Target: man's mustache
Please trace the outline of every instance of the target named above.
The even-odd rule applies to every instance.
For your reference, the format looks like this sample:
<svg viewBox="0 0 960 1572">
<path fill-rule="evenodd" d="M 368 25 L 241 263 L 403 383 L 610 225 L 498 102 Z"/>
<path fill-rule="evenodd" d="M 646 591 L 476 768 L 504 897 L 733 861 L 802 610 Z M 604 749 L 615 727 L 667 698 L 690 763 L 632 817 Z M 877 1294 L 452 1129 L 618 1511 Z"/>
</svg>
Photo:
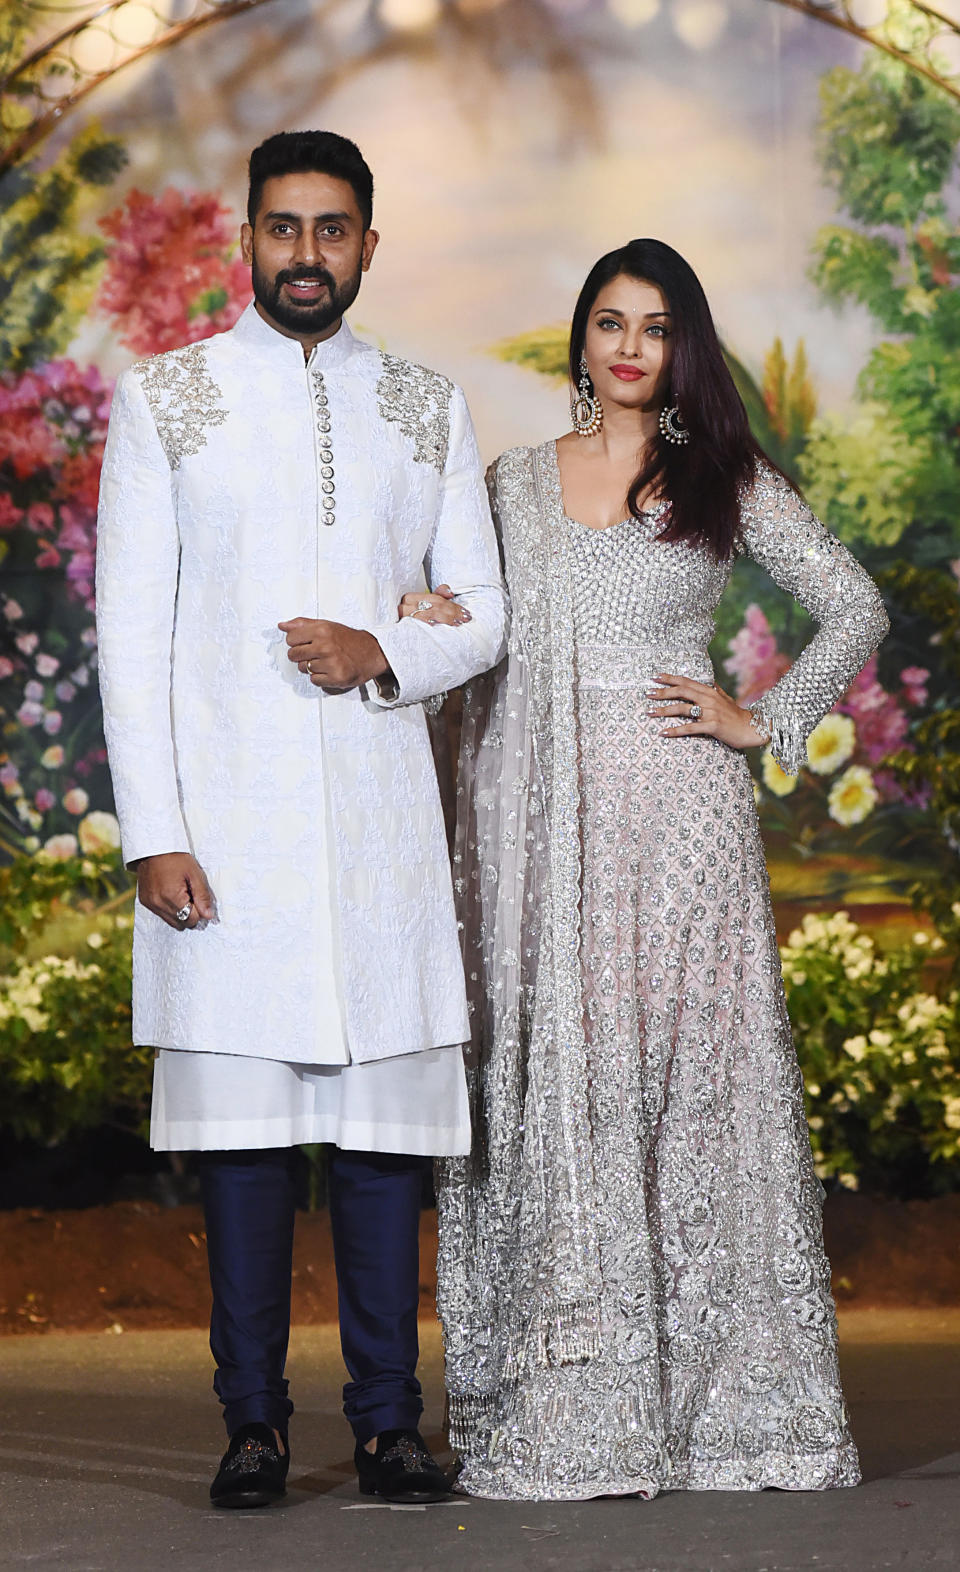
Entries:
<svg viewBox="0 0 960 1572">
<path fill-rule="evenodd" d="M 314 268 L 281 270 L 274 278 L 274 287 L 278 289 L 284 284 L 300 281 L 307 281 L 323 283 L 332 295 L 335 291 L 335 281 L 330 273 L 325 270 Z"/>
</svg>

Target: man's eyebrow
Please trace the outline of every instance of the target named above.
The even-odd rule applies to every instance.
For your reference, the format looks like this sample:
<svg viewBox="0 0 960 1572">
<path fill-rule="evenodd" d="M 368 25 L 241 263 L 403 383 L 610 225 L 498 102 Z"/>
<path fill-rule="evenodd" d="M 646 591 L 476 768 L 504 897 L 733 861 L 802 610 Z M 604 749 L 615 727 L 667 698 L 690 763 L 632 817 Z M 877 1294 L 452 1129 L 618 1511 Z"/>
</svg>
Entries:
<svg viewBox="0 0 960 1572">
<path fill-rule="evenodd" d="M 302 223 L 304 215 L 296 213 L 276 210 L 272 210 L 264 215 L 264 221 L 270 221 L 281 220 L 296 223 Z M 353 215 L 345 211 L 335 211 L 314 215 L 312 222 L 317 223 L 327 222 L 335 220 L 342 221 L 349 220 Z"/>
</svg>

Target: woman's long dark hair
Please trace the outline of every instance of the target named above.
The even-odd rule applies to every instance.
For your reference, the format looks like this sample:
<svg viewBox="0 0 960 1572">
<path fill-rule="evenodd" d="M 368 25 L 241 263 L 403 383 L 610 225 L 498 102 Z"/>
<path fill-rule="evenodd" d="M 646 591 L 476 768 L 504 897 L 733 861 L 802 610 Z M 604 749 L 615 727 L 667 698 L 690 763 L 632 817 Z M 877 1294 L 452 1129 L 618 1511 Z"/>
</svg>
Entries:
<svg viewBox="0 0 960 1572">
<path fill-rule="evenodd" d="M 764 456 L 751 433 L 746 411 L 725 361 L 706 297 L 696 274 L 678 252 L 660 240 L 637 239 L 599 259 L 587 277 L 572 318 L 570 342 L 570 376 L 577 387 L 590 313 L 601 290 L 620 274 L 652 283 L 660 289 L 670 311 L 673 352 L 667 405 L 676 405 L 691 436 L 688 445 L 675 446 L 658 433 L 644 465 L 628 490 L 630 514 L 639 516 L 639 499 L 653 492 L 669 501 L 670 513 L 660 539 L 705 545 L 720 561 L 732 556 L 739 531 L 741 490 L 754 480 L 757 460 Z"/>
</svg>

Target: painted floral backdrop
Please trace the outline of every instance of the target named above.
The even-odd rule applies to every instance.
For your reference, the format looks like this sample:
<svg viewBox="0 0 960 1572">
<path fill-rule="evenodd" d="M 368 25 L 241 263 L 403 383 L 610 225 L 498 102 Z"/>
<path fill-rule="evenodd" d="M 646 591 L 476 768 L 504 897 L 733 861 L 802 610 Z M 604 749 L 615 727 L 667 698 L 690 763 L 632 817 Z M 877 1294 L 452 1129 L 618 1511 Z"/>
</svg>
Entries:
<svg viewBox="0 0 960 1572">
<path fill-rule="evenodd" d="M 869 318 L 872 345 L 859 371 L 852 411 L 821 407 L 805 342 L 775 339 L 754 365 L 734 342 L 725 348 L 761 444 L 803 487 L 815 509 L 881 581 L 894 627 L 890 638 L 810 739 L 806 767 L 788 778 L 767 754 L 756 758 L 756 788 L 783 930 L 786 982 L 807 1078 L 818 1166 L 823 1174 L 916 1194 L 960 1184 L 960 1053 L 956 990 L 960 932 L 960 235 L 954 214 L 960 110 L 909 69 L 879 56 L 829 71 L 822 80 L 816 158 L 835 210 L 810 247 L 809 272 L 824 305 Z M 97 490 L 112 379 L 76 351 L 96 323 L 131 357 L 152 354 L 232 326 L 249 297 L 249 279 L 236 251 L 236 215 L 205 185 L 125 186 L 125 142 L 89 123 L 52 161 L 17 170 L 0 185 L 0 773 L 0 1091 L 8 1129 L 35 1140 L 59 1139 L 74 1121 L 143 1117 L 150 1057 L 129 1047 L 129 881 L 121 868 L 97 698 L 93 582 Z M 718 675 L 746 703 L 787 670 L 811 631 L 808 619 L 751 564 L 742 563 L 721 609 L 713 655 Z M 564 375 L 564 326 L 531 320 L 529 331 L 483 347 L 487 356 L 558 383 Z"/>
</svg>

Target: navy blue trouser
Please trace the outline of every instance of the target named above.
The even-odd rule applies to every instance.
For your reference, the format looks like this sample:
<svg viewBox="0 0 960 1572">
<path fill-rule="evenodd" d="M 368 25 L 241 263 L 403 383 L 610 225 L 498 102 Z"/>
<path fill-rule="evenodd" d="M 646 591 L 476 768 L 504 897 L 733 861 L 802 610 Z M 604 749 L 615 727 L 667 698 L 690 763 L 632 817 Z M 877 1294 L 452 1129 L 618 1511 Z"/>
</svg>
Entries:
<svg viewBox="0 0 960 1572">
<path fill-rule="evenodd" d="M 344 1387 L 344 1412 L 361 1444 L 390 1428 L 416 1428 L 422 1411 L 421 1388 L 415 1374 L 418 1360 L 419 1224 L 423 1174 L 428 1158 L 335 1150 L 329 1166 L 329 1203 L 338 1286 L 341 1346 L 351 1380 Z M 201 1176 L 212 1292 L 211 1347 L 217 1368 L 213 1386 L 222 1403 L 228 1435 L 247 1422 L 264 1422 L 285 1435 L 292 1408 L 284 1373 L 289 1333 L 296 1160 L 295 1148 L 202 1153 Z"/>
</svg>

